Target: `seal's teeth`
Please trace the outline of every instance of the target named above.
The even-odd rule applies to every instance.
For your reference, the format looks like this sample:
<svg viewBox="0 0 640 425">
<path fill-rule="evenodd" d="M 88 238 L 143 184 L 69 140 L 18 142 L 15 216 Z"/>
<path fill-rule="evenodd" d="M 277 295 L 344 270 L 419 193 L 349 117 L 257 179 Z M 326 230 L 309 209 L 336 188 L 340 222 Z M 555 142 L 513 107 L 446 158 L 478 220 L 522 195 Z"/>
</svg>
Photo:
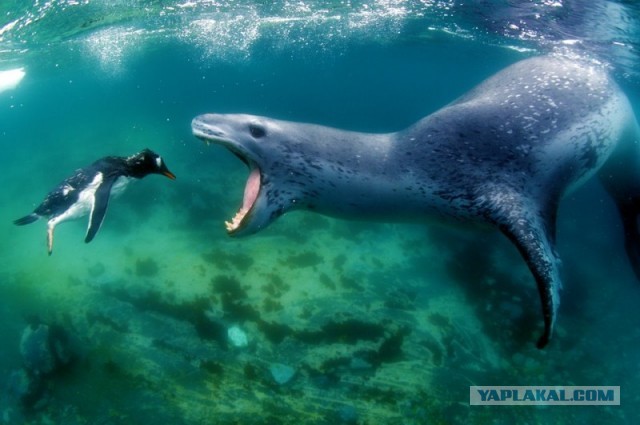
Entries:
<svg viewBox="0 0 640 425">
<path fill-rule="evenodd" d="M 250 209 L 244 208 L 244 207 L 240 209 L 230 221 L 225 221 L 225 226 L 227 231 L 230 232 L 237 230 L 240 226 L 242 221 Z"/>
</svg>

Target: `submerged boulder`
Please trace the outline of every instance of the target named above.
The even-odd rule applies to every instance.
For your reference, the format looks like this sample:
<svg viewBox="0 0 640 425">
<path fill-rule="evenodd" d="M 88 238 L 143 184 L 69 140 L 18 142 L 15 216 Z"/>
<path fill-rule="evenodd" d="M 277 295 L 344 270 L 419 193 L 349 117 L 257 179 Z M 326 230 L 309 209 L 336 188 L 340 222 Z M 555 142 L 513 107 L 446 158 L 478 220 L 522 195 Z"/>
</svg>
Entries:
<svg viewBox="0 0 640 425">
<path fill-rule="evenodd" d="M 237 326 L 233 326 L 228 329 L 227 334 L 230 343 L 235 347 L 240 348 L 248 346 L 249 343 L 247 333 Z"/>
<path fill-rule="evenodd" d="M 270 373 L 274 381 L 279 385 L 284 385 L 290 382 L 294 377 L 297 371 L 292 367 L 284 364 L 278 363 L 272 363 L 269 368 Z"/>
<path fill-rule="evenodd" d="M 9 398 L 24 407 L 30 409 L 40 404 L 45 391 L 45 386 L 42 380 L 37 376 L 35 376 L 24 369 L 12 371 L 8 379 L 6 388 Z"/>
<path fill-rule="evenodd" d="M 25 369 L 30 373 L 36 376 L 43 376 L 51 374 L 60 369 L 70 364 L 73 356 L 68 335 L 61 327 L 55 325 L 37 324 L 31 324 L 26 327 L 22 334 L 20 342 L 20 353 Z"/>
</svg>

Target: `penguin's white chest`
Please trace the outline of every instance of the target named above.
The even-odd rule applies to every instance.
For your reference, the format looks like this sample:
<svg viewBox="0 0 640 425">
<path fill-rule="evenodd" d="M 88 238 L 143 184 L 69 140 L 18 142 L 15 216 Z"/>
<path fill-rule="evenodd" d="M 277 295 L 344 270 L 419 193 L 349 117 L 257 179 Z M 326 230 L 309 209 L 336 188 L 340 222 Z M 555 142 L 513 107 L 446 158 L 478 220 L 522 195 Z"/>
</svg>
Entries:
<svg viewBox="0 0 640 425">
<path fill-rule="evenodd" d="M 95 203 L 95 195 L 97 190 L 104 183 L 104 173 L 98 172 L 90 183 L 79 193 L 77 201 L 67 210 L 63 213 L 50 219 L 48 223 L 49 227 L 55 227 L 58 223 L 79 218 L 91 213 Z M 117 196 L 122 193 L 131 179 L 121 176 L 114 183 L 111 190 L 110 196 Z"/>
<path fill-rule="evenodd" d="M 87 215 L 92 209 L 94 204 L 96 191 L 103 182 L 103 174 L 99 172 L 95 176 L 93 180 L 79 193 L 77 201 L 73 204 L 63 213 L 50 219 L 48 223 L 49 227 L 54 227 L 59 223 L 64 221 L 76 219 Z"/>
</svg>

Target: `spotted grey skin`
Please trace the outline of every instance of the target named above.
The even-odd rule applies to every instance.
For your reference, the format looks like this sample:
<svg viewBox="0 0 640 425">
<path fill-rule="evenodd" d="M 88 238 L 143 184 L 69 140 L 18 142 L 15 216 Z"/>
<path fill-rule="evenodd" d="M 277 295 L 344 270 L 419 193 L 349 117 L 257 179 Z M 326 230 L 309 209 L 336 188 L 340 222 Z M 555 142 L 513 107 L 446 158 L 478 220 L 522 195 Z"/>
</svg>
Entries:
<svg viewBox="0 0 640 425">
<path fill-rule="evenodd" d="M 559 304 L 560 279 L 555 244 L 555 218 L 561 196 L 599 171 L 600 177 L 617 204 L 625 226 L 627 251 L 635 271 L 640 279 L 640 240 L 637 223 L 640 206 L 640 137 L 637 123 L 627 99 L 603 68 L 591 62 L 563 57 L 545 56 L 521 61 L 496 74 L 459 99 L 401 131 L 385 134 L 368 134 L 247 115 L 225 115 L 207 114 L 196 117 L 192 123 L 193 134 L 208 143 L 221 144 L 241 158 L 251 170 L 242 211 L 227 225 L 232 236 L 256 233 L 288 210 L 303 208 L 338 217 L 388 220 L 421 219 L 433 214 L 460 220 L 488 223 L 498 228 L 517 246 L 536 280 L 542 303 L 544 331 L 537 344 L 540 349 L 547 344 L 552 333 Z"/>
</svg>

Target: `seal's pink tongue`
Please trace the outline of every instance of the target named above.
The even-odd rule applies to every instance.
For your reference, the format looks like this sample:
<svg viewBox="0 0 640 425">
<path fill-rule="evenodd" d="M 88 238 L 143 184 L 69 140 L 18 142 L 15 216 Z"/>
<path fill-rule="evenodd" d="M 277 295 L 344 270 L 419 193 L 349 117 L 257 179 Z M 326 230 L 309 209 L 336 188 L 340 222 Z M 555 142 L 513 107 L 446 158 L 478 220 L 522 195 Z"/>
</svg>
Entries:
<svg viewBox="0 0 640 425">
<path fill-rule="evenodd" d="M 251 172 L 249 176 L 245 187 L 242 208 L 248 210 L 251 208 L 257 198 L 259 192 L 260 186 L 260 172 L 258 168 L 254 168 Z"/>
<path fill-rule="evenodd" d="M 232 219 L 225 222 L 226 228 L 228 232 L 233 232 L 239 228 L 243 220 L 250 210 L 258 197 L 261 180 L 259 168 L 254 168 L 250 173 L 245 187 L 242 206 Z"/>
</svg>

